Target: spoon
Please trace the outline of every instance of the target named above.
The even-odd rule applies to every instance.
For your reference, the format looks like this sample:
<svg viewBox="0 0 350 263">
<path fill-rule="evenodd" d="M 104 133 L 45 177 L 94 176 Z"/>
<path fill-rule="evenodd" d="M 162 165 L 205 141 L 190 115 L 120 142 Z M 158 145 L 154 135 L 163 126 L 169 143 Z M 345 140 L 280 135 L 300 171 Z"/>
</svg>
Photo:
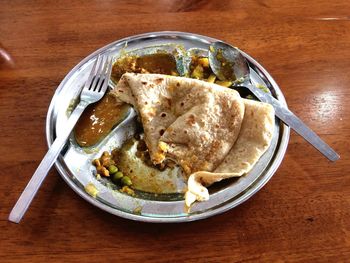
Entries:
<svg viewBox="0 0 350 263">
<path fill-rule="evenodd" d="M 283 104 L 271 95 L 252 85 L 250 78 L 250 68 L 248 62 L 239 50 L 232 46 L 222 42 L 213 42 L 209 48 L 209 63 L 212 70 L 219 79 L 223 81 L 232 81 L 234 86 L 239 87 L 244 87 L 250 90 L 260 101 L 268 103 L 274 107 L 276 116 L 287 125 L 294 130 L 330 160 L 335 161 L 341 157 L 329 146 L 314 132 Z"/>
</svg>

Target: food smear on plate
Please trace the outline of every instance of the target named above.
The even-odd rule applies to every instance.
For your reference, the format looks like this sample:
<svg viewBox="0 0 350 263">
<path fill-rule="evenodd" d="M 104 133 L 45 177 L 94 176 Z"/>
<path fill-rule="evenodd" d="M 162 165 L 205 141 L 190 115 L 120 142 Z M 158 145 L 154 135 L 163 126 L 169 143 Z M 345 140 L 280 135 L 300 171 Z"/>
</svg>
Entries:
<svg viewBox="0 0 350 263">
<path fill-rule="evenodd" d="M 106 94 L 100 101 L 94 104 L 88 106 L 80 118 L 74 130 L 75 139 L 80 146 L 87 147 L 92 146 L 96 144 L 102 140 L 107 134 L 109 134 L 113 127 L 119 123 L 125 118 L 129 108 L 129 106 L 121 102 L 117 102 L 115 97 L 110 95 L 111 94 Z"/>
<path fill-rule="evenodd" d="M 225 88 L 216 84 L 194 79 L 156 74 L 139 74 L 125 73 L 111 94 L 115 96 L 122 102 L 132 105 L 138 113 L 144 132 L 144 140 L 148 150 L 151 161 L 155 167 L 171 160 L 180 166 L 188 180 L 188 188 L 185 195 L 185 200 L 187 207 L 196 201 L 204 201 L 209 199 L 209 193 L 206 187 L 214 183 L 230 177 L 238 177 L 249 172 L 269 146 L 271 142 L 274 128 L 274 111 L 272 106 L 265 103 L 243 99 L 236 90 Z"/>
<path fill-rule="evenodd" d="M 132 188 L 138 190 L 151 193 L 160 194 L 169 194 L 179 192 L 184 192 L 185 188 L 185 179 L 183 176 L 181 168 L 175 164 L 175 162 L 168 160 L 158 165 L 154 165 L 151 159 L 147 146 L 143 139 L 143 134 L 134 137 L 126 141 L 121 148 L 116 149 L 112 152 L 114 160 L 118 165 L 119 170 L 123 172 L 123 174 L 131 179 L 132 183 Z"/>
<path fill-rule="evenodd" d="M 90 182 L 90 183 L 87 184 L 84 188 L 86 192 L 94 198 L 96 198 L 99 192 L 95 185 L 94 184 Z"/>
<path fill-rule="evenodd" d="M 107 178 L 117 186 L 121 191 L 130 195 L 136 195 L 133 190 L 137 190 L 150 193 L 161 194 L 170 194 L 180 192 L 184 193 L 185 189 L 185 179 L 183 176 L 181 168 L 172 161 L 168 160 L 160 165 L 153 165 L 146 145 L 142 134 L 138 134 L 123 143 L 123 145 L 119 148 L 115 149 L 110 153 L 106 151 L 98 158 L 93 160 L 92 163 L 96 169 L 96 175 L 97 179 L 103 178 Z"/>
</svg>

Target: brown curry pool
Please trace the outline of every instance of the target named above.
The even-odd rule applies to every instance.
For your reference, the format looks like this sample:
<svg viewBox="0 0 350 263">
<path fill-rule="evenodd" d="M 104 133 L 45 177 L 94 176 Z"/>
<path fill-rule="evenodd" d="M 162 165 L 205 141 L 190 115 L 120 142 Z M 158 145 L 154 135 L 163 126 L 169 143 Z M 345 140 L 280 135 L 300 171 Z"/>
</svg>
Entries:
<svg viewBox="0 0 350 263">
<path fill-rule="evenodd" d="M 80 146 L 87 147 L 92 146 L 96 144 L 106 136 L 112 129 L 116 125 L 125 118 L 127 112 L 129 108 L 129 106 L 123 103 L 118 103 L 113 95 L 107 93 L 102 100 L 95 104 L 89 105 L 80 118 L 74 130 L 75 139 Z"/>
</svg>

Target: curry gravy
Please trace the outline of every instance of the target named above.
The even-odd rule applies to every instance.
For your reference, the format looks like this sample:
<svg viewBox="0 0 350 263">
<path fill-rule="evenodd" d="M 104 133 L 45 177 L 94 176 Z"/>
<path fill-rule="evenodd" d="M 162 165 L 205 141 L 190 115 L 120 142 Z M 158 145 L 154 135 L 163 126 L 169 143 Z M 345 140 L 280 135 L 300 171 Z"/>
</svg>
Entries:
<svg viewBox="0 0 350 263">
<path fill-rule="evenodd" d="M 127 104 L 122 103 L 118 102 L 114 96 L 110 94 L 106 94 L 100 101 L 94 104 L 88 106 L 80 118 L 74 130 L 75 137 L 78 144 L 85 147 L 92 146 L 94 145 L 104 138 L 112 129 L 116 125 L 122 121 L 125 117 L 129 107 Z"/>
<path fill-rule="evenodd" d="M 112 70 L 111 77 L 116 83 L 120 79 L 123 74 L 127 72 L 140 73 L 151 73 L 158 74 L 173 75 L 177 76 L 179 75 L 177 70 L 176 63 L 174 56 L 168 53 L 157 53 L 153 54 L 139 56 L 127 56 L 119 58 L 114 64 Z"/>
</svg>

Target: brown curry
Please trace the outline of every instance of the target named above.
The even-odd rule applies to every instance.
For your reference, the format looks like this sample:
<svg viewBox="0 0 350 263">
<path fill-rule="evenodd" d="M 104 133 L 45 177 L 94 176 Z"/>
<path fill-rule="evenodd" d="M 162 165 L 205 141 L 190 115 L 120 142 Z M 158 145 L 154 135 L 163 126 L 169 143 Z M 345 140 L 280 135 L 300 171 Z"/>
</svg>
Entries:
<svg viewBox="0 0 350 263">
<path fill-rule="evenodd" d="M 78 144 L 85 147 L 94 145 L 102 139 L 111 131 L 114 126 L 124 119 L 125 116 L 129 107 L 129 106 L 123 103 L 118 103 L 113 95 L 107 94 L 100 101 L 95 104 L 89 105 L 80 118 L 74 130 L 75 137 Z"/>
<path fill-rule="evenodd" d="M 168 53 L 156 53 L 154 54 L 150 54 L 142 56 L 126 56 L 119 59 L 114 63 L 112 70 L 111 76 L 112 80 L 116 82 L 120 79 L 123 74 L 127 72 L 140 73 L 151 73 L 158 74 L 173 75 L 177 76 L 179 75 L 177 70 L 176 63 L 174 56 Z"/>
</svg>

